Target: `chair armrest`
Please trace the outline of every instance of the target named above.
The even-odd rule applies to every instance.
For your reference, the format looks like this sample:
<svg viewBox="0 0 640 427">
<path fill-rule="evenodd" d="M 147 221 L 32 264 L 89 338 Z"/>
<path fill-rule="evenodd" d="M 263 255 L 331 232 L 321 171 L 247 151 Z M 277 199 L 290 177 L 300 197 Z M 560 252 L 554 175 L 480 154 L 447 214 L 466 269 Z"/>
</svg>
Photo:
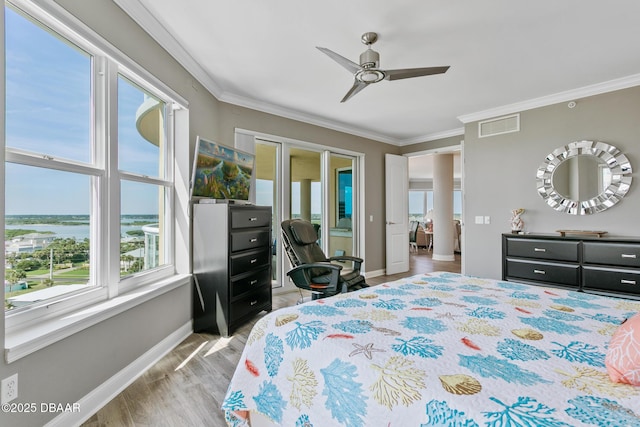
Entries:
<svg viewBox="0 0 640 427">
<path fill-rule="evenodd" d="M 340 274 L 343 267 L 339 265 L 332 264 L 328 262 L 319 262 L 315 263 L 305 264 L 296 267 L 287 272 L 287 274 L 293 281 L 297 287 L 313 291 L 319 291 L 317 287 L 312 288 L 313 279 L 310 277 L 309 272 L 312 269 L 320 268 L 332 271 L 331 272 L 330 283 L 326 284 L 326 288 L 323 292 L 334 294 L 337 292 Z"/>
<path fill-rule="evenodd" d="M 341 256 L 336 256 L 328 258 L 330 262 L 331 261 L 352 261 L 354 264 L 353 270 L 360 270 L 363 259 L 358 257 L 343 255 Z"/>
</svg>

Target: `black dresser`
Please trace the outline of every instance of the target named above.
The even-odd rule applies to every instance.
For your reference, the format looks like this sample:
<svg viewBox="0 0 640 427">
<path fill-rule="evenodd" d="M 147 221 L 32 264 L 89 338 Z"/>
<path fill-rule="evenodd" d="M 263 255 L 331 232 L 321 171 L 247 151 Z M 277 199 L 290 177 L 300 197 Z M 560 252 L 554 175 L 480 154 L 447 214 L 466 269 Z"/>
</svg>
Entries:
<svg viewBox="0 0 640 427">
<path fill-rule="evenodd" d="M 272 255 L 271 220 L 271 207 L 234 204 L 195 204 L 193 211 L 193 270 L 194 276 L 193 307 L 194 330 L 218 332 L 223 336 L 231 335 L 233 330 L 260 311 L 272 311 L 271 265 Z"/>
<path fill-rule="evenodd" d="M 518 235 L 514 234 L 502 234 L 502 276 L 503 280 L 535 284 L 541 284 L 606 295 L 629 298 L 640 299 L 640 238 L 603 238 L 579 236 L 570 236 L 562 237 L 557 235 L 539 234 Z"/>
</svg>

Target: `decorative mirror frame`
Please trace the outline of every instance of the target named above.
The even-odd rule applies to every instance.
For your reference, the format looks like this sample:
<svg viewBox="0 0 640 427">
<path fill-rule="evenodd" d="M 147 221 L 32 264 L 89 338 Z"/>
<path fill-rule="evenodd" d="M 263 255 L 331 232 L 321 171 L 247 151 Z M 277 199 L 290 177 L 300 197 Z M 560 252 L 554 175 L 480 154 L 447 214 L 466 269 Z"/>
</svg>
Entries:
<svg viewBox="0 0 640 427">
<path fill-rule="evenodd" d="M 606 210 L 620 201 L 629 190 L 632 180 L 631 174 L 632 170 L 629 160 L 614 146 L 603 142 L 582 140 L 574 142 L 555 150 L 545 158 L 545 162 L 541 164 L 537 171 L 537 192 L 546 202 L 549 206 L 558 211 L 575 215 L 584 215 L 597 213 Z M 588 200 L 572 200 L 558 193 L 553 187 L 552 178 L 554 172 L 559 165 L 565 161 L 579 155 L 588 155 L 595 156 L 602 160 L 610 168 L 612 179 L 611 184 L 601 193 Z"/>
</svg>

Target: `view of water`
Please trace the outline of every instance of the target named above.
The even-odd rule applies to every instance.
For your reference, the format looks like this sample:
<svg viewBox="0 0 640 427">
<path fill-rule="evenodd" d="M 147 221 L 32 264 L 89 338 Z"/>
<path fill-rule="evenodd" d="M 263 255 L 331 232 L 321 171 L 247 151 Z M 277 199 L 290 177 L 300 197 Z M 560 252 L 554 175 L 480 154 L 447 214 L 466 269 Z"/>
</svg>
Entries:
<svg viewBox="0 0 640 427">
<path fill-rule="evenodd" d="M 24 229 L 33 230 L 38 233 L 47 232 L 55 233 L 55 238 L 74 238 L 79 241 L 83 240 L 90 237 L 90 228 L 88 224 L 88 218 L 79 219 L 75 218 L 71 219 L 63 215 L 55 217 L 54 223 L 46 223 L 46 219 L 42 221 L 44 223 L 33 224 L 33 217 L 21 216 L 7 216 L 7 223 L 4 228 L 8 230 L 15 229 Z M 148 215 L 142 216 L 127 216 L 122 218 L 121 225 L 121 237 L 129 237 L 127 232 L 141 230 L 143 225 L 141 224 L 155 224 L 158 220 L 157 216 Z M 20 222 L 22 218 L 29 219 L 24 223 Z M 81 224 L 75 225 L 69 224 L 69 223 L 77 222 Z M 64 221 L 66 224 L 59 224 Z"/>
</svg>

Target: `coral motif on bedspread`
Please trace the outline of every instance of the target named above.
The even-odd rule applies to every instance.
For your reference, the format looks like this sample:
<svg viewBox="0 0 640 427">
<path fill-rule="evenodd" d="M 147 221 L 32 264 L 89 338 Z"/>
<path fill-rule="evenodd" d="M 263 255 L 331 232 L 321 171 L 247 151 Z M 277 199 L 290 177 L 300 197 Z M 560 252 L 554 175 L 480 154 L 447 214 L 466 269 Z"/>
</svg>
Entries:
<svg viewBox="0 0 640 427">
<path fill-rule="evenodd" d="M 640 307 L 640 303 L 563 290 L 471 277 L 450 273 L 429 273 L 283 309 L 269 314 L 257 322 L 250 335 L 222 406 L 228 425 L 236 427 L 248 425 L 251 414 L 260 413 L 277 425 L 306 427 L 433 426 L 487 427 L 629 425 L 640 425 L 640 387 L 611 382 L 604 363 L 609 342 L 618 325 Z"/>
</svg>

